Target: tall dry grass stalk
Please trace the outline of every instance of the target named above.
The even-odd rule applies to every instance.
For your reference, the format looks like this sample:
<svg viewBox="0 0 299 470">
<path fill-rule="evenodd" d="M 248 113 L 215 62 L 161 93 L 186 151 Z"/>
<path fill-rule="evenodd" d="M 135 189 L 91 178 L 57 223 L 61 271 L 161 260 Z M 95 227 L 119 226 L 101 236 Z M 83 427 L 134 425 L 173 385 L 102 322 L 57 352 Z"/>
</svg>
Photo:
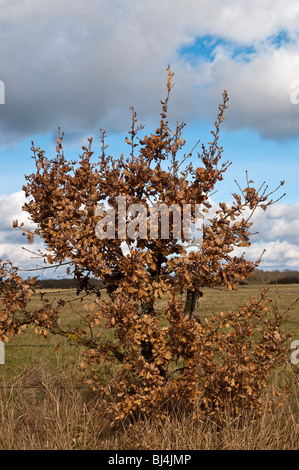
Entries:
<svg viewBox="0 0 299 470">
<path fill-rule="evenodd" d="M 52 375 L 38 367 L 29 367 L 9 382 L 3 381 L 0 391 L 0 450 L 49 450 L 63 449 L 108 450 L 150 449 L 155 450 L 218 450 L 222 449 L 245 450 L 291 450 L 298 449 L 299 398 L 298 393 L 298 372 L 287 365 L 283 373 L 277 372 L 273 377 L 264 398 L 265 405 L 261 414 L 246 411 L 241 417 L 233 418 L 228 408 L 221 420 L 215 415 L 203 418 L 185 415 L 182 409 L 167 418 L 162 426 L 152 420 L 116 429 L 111 428 L 110 419 L 97 396 L 85 388 L 79 387 L 74 375 L 57 371 Z M 273 407 L 270 400 L 280 390 L 280 395 Z"/>
</svg>

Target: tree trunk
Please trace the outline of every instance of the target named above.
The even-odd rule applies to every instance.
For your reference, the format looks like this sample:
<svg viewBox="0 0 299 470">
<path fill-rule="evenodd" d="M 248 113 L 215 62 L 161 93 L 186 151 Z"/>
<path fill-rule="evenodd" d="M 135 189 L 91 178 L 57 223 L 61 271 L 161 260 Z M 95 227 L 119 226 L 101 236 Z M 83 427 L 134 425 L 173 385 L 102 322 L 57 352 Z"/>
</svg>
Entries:
<svg viewBox="0 0 299 470">
<path fill-rule="evenodd" d="M 148 363 L 151 363 L 153 360 L 153 344 L 150 342 L 144 341 L 141 341 L 141 354 Z M 152 297 L 152 299 L 148 302 L 142 302 L 141 305 L 141 315 L 149 315 L 154 312 L 154 297 Z M 161 376 L 165 378 L 166 378 L 166 372 L 159 364 L 158 368 Z"/>
<path fill-rule="evenodd" d="M 198 294 L 197 290 L 195 290 L 187 289 L 187 292 L 185 306 L 185 313 L 189 315 L 189 319 L 193 319 L 194 317 L 194 313 L 196 305 L 196 301 L 198 296 Z"/>
</svg>

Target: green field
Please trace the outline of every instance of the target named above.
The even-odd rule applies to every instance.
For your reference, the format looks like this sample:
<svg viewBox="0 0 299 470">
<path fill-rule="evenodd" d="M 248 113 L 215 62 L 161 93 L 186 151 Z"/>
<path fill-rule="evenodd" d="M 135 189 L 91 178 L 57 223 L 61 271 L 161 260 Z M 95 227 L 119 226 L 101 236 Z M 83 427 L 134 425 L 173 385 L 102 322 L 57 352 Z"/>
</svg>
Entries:
<svg viewBox="0 0 299 470">
<path fill-rule="evenodd" d="M 38 365 L 52 372 L 57 367 L 66 369 L 75 368 L 80 361 L 80 349 L 60 337 L 51 335 L 46 339 L 35 334 L 29 327 L 25 333 L 12 338 L 5 348 L 5 365 L 0 365 L 0 377 L 11 377 L 31 365 Z M 299 298 L 299 284 L 269 286 L 263 285 L 257 286 L 253 285 L 240 286 L 237 291 L 230 291 L 222 287 L 212 289 L 203 287 L 203 296 L 199 301 L 195 314 L 202 319 L 207 318 L 213 314 L 228 310 L 235 311 L 244 303 L 252 297 L 258 297 L 261 290 L 267 287 L 269 299 L 277 299 L 279 310 L 284 311 Z M 67 304 L 63 311 L 60 323 L 62 327 L 79 327 L 84 329 L 88 326 L 84 320 L 84 302 L 76 302 Z M 294 339 L 299 339 L 299 301 L 289 311 L 285 328 L 292 332 Z M 56 290 L 44 290 L 48 299 L 54 302 L 60 298 L 66 301 L 77 298 L 75 290 L 54 291 Z M 32 307 L 37 306 L 39 302 L 39 296 L 37 292 L 32 299 Z M 166 302 L 166 298 L 157 301 L 157 308 L 162 309 Z M 61 346 L 56 350 L 54 345 Z M 89 301 L 93 300 L 92 294 Z M 103 298 L 107 297 L 103 293 Z"/>
</svg>

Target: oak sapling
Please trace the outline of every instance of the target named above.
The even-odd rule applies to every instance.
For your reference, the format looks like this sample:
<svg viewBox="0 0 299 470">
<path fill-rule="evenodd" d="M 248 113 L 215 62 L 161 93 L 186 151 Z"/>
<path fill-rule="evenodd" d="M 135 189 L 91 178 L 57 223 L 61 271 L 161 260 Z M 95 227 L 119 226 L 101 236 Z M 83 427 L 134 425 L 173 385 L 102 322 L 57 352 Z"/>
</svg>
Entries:
<svg viewBox="0 0 299 470">
<path fill-rule="evenodd" d="M 199 141 L 188 154 L 181 154 L 186 143 L 182 135 L 186 123 L 178 124 L 172 131 L 167 118 L 173 75 L 168 67 L 166 99 L 162 103 L 159 125 L 154 133 L 140 137 L 144 127 L 137 124 L 137 114 L 132 107 L 131 128 L 126 139 L 130 151 L 129 155 L 111 156 L 107 153 L 106 132 L 101 129 L 101 152 L 95 159 L 91 137 L 77 162 L 67 160 L 63 152 L 63 135 L 59 128 L 55 158 L 45 158 L 45 152 L 31 144 L 36 171 L 27 177 L 23 189 L 28 199 L 23 208 L 35 225 L 33 231 L 20 227 L 31 243 L 37 235 L 42 238 L 47 251 L 39 254 L 46 267 L 66 266 L 67 274 L 76 280 L 78 297 L 82 300 L 82 311 L 87 329 L 62 329 L 59 320 L 65 304 L 61 301 L 52 304 L 42 295 L 40 308 L 29 308 L 28 303 L 34 288 L 35 279 L 23 280 L 10 264 L 2 263 L 0 273 L 2 304 L 0 315 L 0 338 L 5 340 L 32 325 L 37 333 L 61 335 L 84 347 L 85 359 L 81 364 L 86 382 L 101 394 L 116 421 L 128 418 L 137 418 L 153 413 L 160 418 L 168 414 L 179 401 L 188 410 L 197 405 L 204 412 L 224 409 L 229 400 L 236 412 L 242 408 L 259 406 L 261 394 L 270 369 L 289 352 L 285 345 L 287 335 L 281 328 L 283 317 L 274 306 L 271 312 L 265 291 L 258 299 L 252 299 L 236 312 L 226 312 L 207 321 L 196 312 L 196 306 L 202 295 L 202 286 L 214 287 L 220 285 L 234 290 L 259 264 L 261 260 L 249 261 L 243 256 L 234 256 L 234 248 L 250 246 L 250 218 L 257 208 L 266 209 L 275 202 L 271 196 L 283 183 L 270 193 L 264 183 L 258 190 L 247 176 L 246 187 L 233 194 L 233 204 L 220 203 L 215 213 L 209 217 L 211 208 L 210 197 L 217 183 L 222 181 L 230 162 L 221 162 L 223 150 L 219 143 L 219 134 L 229 95 L 224 91 L 211 141 L 194 156 Z M 174 238 L 179 223 L 169 214 L 169 238 L 162 238 L 162 217 L 157 218 L 157 236 L 150 237 L 150 208 L 153 203 L 179 206 L 182 216 L 185 205 L 191 206 L 191 220 L 195 223 L 195 208 L 200 206 L 205 216 L 201 243 L 196 250 L 187 251 L 185 244 L 192 242 L 184 232 L 183 216 L 180 220 L 182 239 Z M 130 238 L 127 228 L 132 226 L 132 216 L 119 210 L 118 197 L 125 198 L 127 206 L 141 205 L 147 208 L 147 237 Z M 108 213 L 96 209 L 101 202 L 114 208 L 115 237 L 97 237 L 96 226 Z M 166 306 L 160 311 L 158 300 L 167 297 Z M 103 373 L 103 363 L 112 377 Z M 83 307 L 85 299 L 94 299 Z"/>
</svg>

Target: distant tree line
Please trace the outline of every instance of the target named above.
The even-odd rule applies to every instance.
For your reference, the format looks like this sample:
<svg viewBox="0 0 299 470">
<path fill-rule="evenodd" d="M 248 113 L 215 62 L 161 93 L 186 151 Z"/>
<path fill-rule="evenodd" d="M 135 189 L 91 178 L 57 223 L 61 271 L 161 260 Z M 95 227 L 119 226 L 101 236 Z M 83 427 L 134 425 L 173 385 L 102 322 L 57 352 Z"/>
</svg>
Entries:
<svg viewBox="0 0 299 470">
<path fill-rule="evenodd" d="M 241 281 L 239 285 L 248 285 L 271 284 L 299 284 L 299 271 L 283 270 L 285 271 L 273 270 L 274 271 L 254 270 L 250 275 L 245 281 Z M 40 288 L 49 289 L 73 289 L 77 288 L 75 279 L 62 278 L 63 279 L 41 279 L 36 282 L 36 287 Z M 100 286 L 101 282 L 95 279 L 90 279 L 90 284 Z"/>
<path fill-rule="evenodd" d="M 299 283 L 299 271 L 291 270 L 286 270 L 282 271 L 276 270 L 270 271 L 266 271 L 258 269 L 252 272 L 248 278 L 244 283 L 245 284 L 253 285 L 262 284 L 295 284 Z"/>
<path fill-rule="evenodd" d="M 78 286 L 75 279 L 62 278 L 62 279 L 38 279 L 35 285 L 36 288 L 49 289 L 74 289 Z M 90 279 L 90 281 L 89 281 L 91 285 L 98 285 L 101 283 L 100 282 L 94 279 Z"/>
</svg>

